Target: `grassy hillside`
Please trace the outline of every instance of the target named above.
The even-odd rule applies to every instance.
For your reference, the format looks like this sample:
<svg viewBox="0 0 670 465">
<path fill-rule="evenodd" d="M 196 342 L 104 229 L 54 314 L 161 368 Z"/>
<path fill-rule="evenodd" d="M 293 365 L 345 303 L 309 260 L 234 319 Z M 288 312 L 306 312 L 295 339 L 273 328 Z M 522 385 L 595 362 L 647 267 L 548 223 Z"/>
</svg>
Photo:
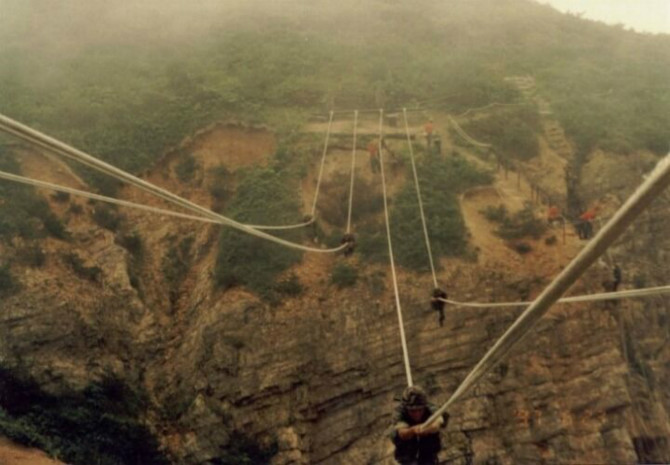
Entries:
<svg viewBox="0 0 670 465">
<path fill-rule="evenodd" d="M 585 151 L 598 145 L 624 152 L 642 147 L 659 153 L 667 150 L 670 131 L 670 37 L 643 35 L 560 14 L 549 8 L 527 0 L 455 0 L 447 3 L 380 0 L 359 4 L 293 1 L 279 6 L 230 5 L 224 10 L 211 11 L 205 26 L 184 13 L 194 24 L 183 25 L 178 32 L 156 31 L 162 24 L 141 24 L 124 36 L 111 17 L 95 31 L 60 28 L 50 40 L 38 40 L 25 23 L 36 7 L 32 2 L 6 16 L 3 38 L 7 45 L 0 52 L 0 97 L 4 113 L 42 129 L 136 173 L 147 167 L 166 149 L 197 128 L 219 118 L 238 118 L 250 121 L 271 121 L 276 108 L 292 107 L 311 112 L 330 108 L 393 107 L 423 104 L 454 112 L 496 101 L 513 101 L 519 97 L 501 80 L 505 75 L 530 74 L 536 76 L 543 92 L 548 95 L 568 132 Z M 77 16 L 77 10 L 65 12 L 53 7 L 54 22 L 67 13 Z"/>
</svg>

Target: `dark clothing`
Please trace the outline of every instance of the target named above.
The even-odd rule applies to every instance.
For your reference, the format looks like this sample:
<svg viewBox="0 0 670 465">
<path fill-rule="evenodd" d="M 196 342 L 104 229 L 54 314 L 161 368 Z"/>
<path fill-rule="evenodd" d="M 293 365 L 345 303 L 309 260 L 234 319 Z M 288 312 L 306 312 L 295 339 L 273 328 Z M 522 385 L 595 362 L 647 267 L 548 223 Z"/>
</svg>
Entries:
<svg viewBox="0 0 670 465">
<path fill-rule="evenodd" d="M 620 267 L 616 264 L 613 270 L 613 279 L 614 277 L 612 289 L 613 292 L 617 292 L 619 286 L 622 280 L 622 273 Z"/>
<path fill-rule="evenodd" d="M 355 247 L 355 239 L 353 235 L 353 234 L 348 233 L 343 236 L 343 237 L 341 241 L 341 244 L 346 244 L 346 246 L 343 250 L 343 253 L 345 257 L 347 257 L 353 254 Z"/>
<path fill-rule="evenodd" d="M 440 326 L 443 326 L 445 317 L 444 310 L 445 304 L 446 303 L 439 299 L 448 299 L 447 293 L 440 289 L 436 289 L 433 293 L 433 296 L 431 300 L 431 306 L 433 310 L 439 312 L 439 322 Z"/>
<path fill-rule="evenodd" d="M 393 419 L 394 425 L 391 438 L 396 448 L 394 456 L 399 465 L 437 465 L 438 461 L 437 455 L 441 449 L 440 434 L 436 433 L 407 440 L 401 440 L 397 432 L 398 428 L 418 425 L 426 421 L 437 409 L 432 405 L 427 406 L 420 422 L 414 422 L 402 404 L 396 408 Z M 444 418 L 448 420 L 448 416 L 445 414 Z M 446 426 L 446 420 L 442 426 Z"/>
</svg>

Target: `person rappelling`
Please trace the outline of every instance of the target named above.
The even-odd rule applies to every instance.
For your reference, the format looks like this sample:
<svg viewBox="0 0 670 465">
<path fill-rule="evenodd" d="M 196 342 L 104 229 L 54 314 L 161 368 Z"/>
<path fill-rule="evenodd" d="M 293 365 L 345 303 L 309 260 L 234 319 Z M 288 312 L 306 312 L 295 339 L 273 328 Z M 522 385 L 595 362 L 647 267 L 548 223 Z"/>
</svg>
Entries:
<svg viewBox="0 0 670 465">
<path fill-rule="evenodd" d="M 447 425 L 449 416 L 445 413 L 431 425 L 423 428 L 422 424 L 437 410 L 435 406 L 428 403 L 427 395 L 420 386 L 410 386 L 404 390 L 400 404 L 396 407 L 393 418 L 393 424 L 390 437 L 395 447 L 394 457 L 398 465 L 437 465 L 441 444 L 439 430 Z"/>
<path fill-rule="evenodd" d="M 347 245 L 343 249 L 343 253 L 345 257 L 348 257 L 354 253 L 356 243 L 354 235 L 351 233 L 345 233 L 341 240 L 341 244 Z"/>
<path fill-rule="evenodd" d="M 378 142 L 373 139 L 368 144 L 367 149 L 369 154 L 371 173 L 380 173 L 380 160 L 379 155 Z"/>
<path fill-rule="evenodd" d="M 444 323 L 445 316 L 444 312 L 445 302 L 442 300 L 449 298 L 446 292 L 439 288 L 435 288 L 432 295 L 431 302 L 431 308 L 435 311 L 439 312 L 439 323 L 441 328 Z"/>
</svg>

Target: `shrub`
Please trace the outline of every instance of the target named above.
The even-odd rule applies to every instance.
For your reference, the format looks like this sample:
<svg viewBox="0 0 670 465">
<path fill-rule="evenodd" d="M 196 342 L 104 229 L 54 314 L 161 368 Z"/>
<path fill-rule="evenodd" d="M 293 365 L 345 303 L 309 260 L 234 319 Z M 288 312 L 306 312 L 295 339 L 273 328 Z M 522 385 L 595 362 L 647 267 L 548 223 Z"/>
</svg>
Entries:
<svg viewBox="0 0 670 465">
<path fill-rule="evenodd" d="M 86 267 L 83 263 L 82 259 L 78 255 L 74 253 L 64 254 L 63 258 L 66 264 L 68 264 L 78 277 L 85 279 L 95 282 L 99 282 L 101 275 L 102 271 L 98 266 L 90 267 Z"/>
<path fill-rule="evenodd" d="M 70 194 L 66 192 L 63 192 L 59 191 L 51 195 L 51 198 L 56 202 L 61 203 L 65 203 L 69 201 L 70 199 Z"/>
<path fill-rule="evenodd" d="M 10 295 L 17 290 L 17 285 L 12 275 L 11 270 L 9 264 L 0 265 L 0 296 L 5 296 Z"/>
<path fill-rule="evenodd" d="M 418 161 L 417 166 L 426 221 L 434 260 L 442 256 L 463 256 L 468 253 L 467 242 L 467 232 L 458 202 L 458 194 L 473 186 L 489 183 L 492 179 L 490 174 L 479 170 L 462 158 L 444 158 L 436 154 L 427 154 Z M 399 264 L 415 270 L 429 271 L 429 263 L 414 181 L 410 178 L 393 200 L 391 212 L 391 225 L 394 253 Z"/>
<path fill-rule="evenodd" d="M 46 393 L 31 379 L 6 368 L 0 368 L 0 433 L 22 444 L 42 449 L 46 452 L 74 465 L 98 464 L 103 465 L 168 465 L 168 460 L 159 451 L 159 444 L 140 420 L 147 403 L 147 396 L 131 388 L 120 379 L 113 377 L 107 377 L 79 392 L 71 392 L 59 397 Z"/>
<path fill-rule="evenodd" d="M 502 158 L 528 160 L 539 154 L 539 144 L 538 135 L 541 129 L 539 117 L 536 109 L 524 106 L 497 111 L 487 117 L 479 118 L 461 126 L 475 139 L 492 144 Z"/>
<path fill-rule="evenodd" d="M 99 203 L 93 210 L 92 218 L 97 225 L 113 232 L 117 231 L 121 225 L 122 217 L 113 207 Z"/>
<path fill-rule="evenodd" d="M 46 256 L 43 249 L 36 245 L 25 247 L 18 251 L 17 257 L 20 263 L 28 266 L 37 268 L 43 266 L 46 260 Z"/>
<path fill-rule="evenodd" d="M 512 244 L 512 248 L 518 253 L 522 255 L 526 254 L 533 250 L 529 243 L 523 242 L 516 242 Z"/>
<path fill-rule="evenodd" d="M 303 293 L 304 288 L 299 279 L 294 273 L 291 273 L 289 277 L 277 283 L 274 288 L 275 291 L 280 294 L 294 297 L 299 295 Z"/>
<path fill-rule="evenodd" d="M 318 200 L 318 217 L 323 219 L 333 226 L 342 227 L 346 225 L 348 217 L 348 209 L 350 190 L 350 174 L 339 173 L 333 177 L 322 182 L 320 196 Z M 371 217 L 383 211 L 383 200 L 381 187 L 379 183 L 373 183 L 356 175 L 354 182 L 354 194 L 352 210 L 352 222 L 366 221 Z"/>
<path fill-rule="evenodd" d="M 486 219 L 493 222 L 503 222 L 508 216 L 508 212 L 505 206 L 502 204 L 496 207 L 492 206 L 488 206 L 483 210 L 479 213 L 483 214 Z"/>
<path fill-rule="evenodd" d="M 195 175 L 197 167 L 197 162 L 194 156 L 190 154 L 186 154 L 183 158 L 175 167 L 175 172 L 178 178 L 181 182 L 186 183 L 192 181 Z"/>
<path fill-rule="evenodd" d="M 278 449 L 276 441 L 267 446 L 262 446 L 248 437 L 238 432 L 233 432 L 230 436 L 230 440 L 228 445 L 222 456 L 216 458 L 211 461 L 212 465 L 269 465 L 271 459 L 277 453 Z"/>
<path fill-rule="evenodd" d="M 215 203 L 214 210 L 220 210 L 225 203 L 230 199 L 234 192 L 234 184 L 233 186 L 234 176 L 224 165 L 220 165 L 210 171 L 211 179 L 209 190 L 210 193 L 214 199 Z"/>
<path fill-rule="evenodd" d="M 358 269 L 345 263 L 338 263 L 333 269 L 331 276 L 331 283 L 335 285 L 339 288 L 351 287 L 355 285 L 358 279 Z"/>
<path fill-rule="evenodd" d="M 268 300 L 276 293 L 275 284 L 279 275 L 301 259 L 301 252 L 241 232 L 231 228 L 225 228 L 221 233 L 215 273 L 217 284 L 224 289 L 242 284 Z M 237 191 L 225 213 L 241 222 L 256 224 L 290 224 L 302 218 L 299 212 L 300 204 L 297 194 L 297 179 L 288 176 L 286 171 L 278 172 L 268 167 L 255 167 L 243 172 Z M 295 230 L 281 232 L 282 237 L 294 241 L 299 240 L 303 232 Z"/>
<path fill-rule="evenodd" d="M 76 203 L 71 203 L 68 209 L 68 212 L 73 214 L 75 215 L 79 215 L 83 213 L 83 208 L 80 204 Z"/>
<path fill-rule="evenodd" d="M 144 246 L 143 241 L 141 235 L 135 231 L 128 234 L 123 234 L 117 237 L 117 243 L 126 249 L 132 255 L 135 260 L 141 260 L 144 253 Z"/>
<path fill-rule="evenodd" d="M 511 216 L 505 217 L 502 222 L 500 228 L 495 232 L 504 239 L 511 240 L 530 236 L 537 240 L 546 230 L 547 226 L 545 222 L 535 217 L 533 210 L 531 205 L 526 205 L 524 209 Z"/>
</svg>

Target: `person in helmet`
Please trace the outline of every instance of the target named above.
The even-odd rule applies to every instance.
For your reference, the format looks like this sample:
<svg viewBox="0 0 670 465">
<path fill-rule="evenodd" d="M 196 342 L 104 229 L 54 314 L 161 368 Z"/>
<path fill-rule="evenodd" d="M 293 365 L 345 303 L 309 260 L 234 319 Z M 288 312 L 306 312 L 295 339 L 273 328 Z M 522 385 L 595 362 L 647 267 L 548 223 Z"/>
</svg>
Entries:
<svg viewBox="0 0 670 465">
<path fill-rule="evenodd" d="M 425 393 L 420 386 L 409 386 L 403 393 L 401 401 L 396 409 L 393 420 L 393 427 L 391 433 L 391 439 L 395 446 L 395 459 L 399 465 L 438 465 L 438 454 L 441 448 L 439 429 L 445 426 L 449 418 L 446 413 L 431 425 L 425 427 L 421 426 L 436 410 L 435 406 L 429 404 Z"/>
<path fill-rule="evenodd" d="M 435 288 L 432 295 L 431 300 L 431 308 L 435 311 L 439 313 L 439 324 L 441 328 L 444 323 L 445 316 L 444 312 L 445 302 L 442 300 L 449 298 L 446 292 L 439 288 Z"/>
</svg>

